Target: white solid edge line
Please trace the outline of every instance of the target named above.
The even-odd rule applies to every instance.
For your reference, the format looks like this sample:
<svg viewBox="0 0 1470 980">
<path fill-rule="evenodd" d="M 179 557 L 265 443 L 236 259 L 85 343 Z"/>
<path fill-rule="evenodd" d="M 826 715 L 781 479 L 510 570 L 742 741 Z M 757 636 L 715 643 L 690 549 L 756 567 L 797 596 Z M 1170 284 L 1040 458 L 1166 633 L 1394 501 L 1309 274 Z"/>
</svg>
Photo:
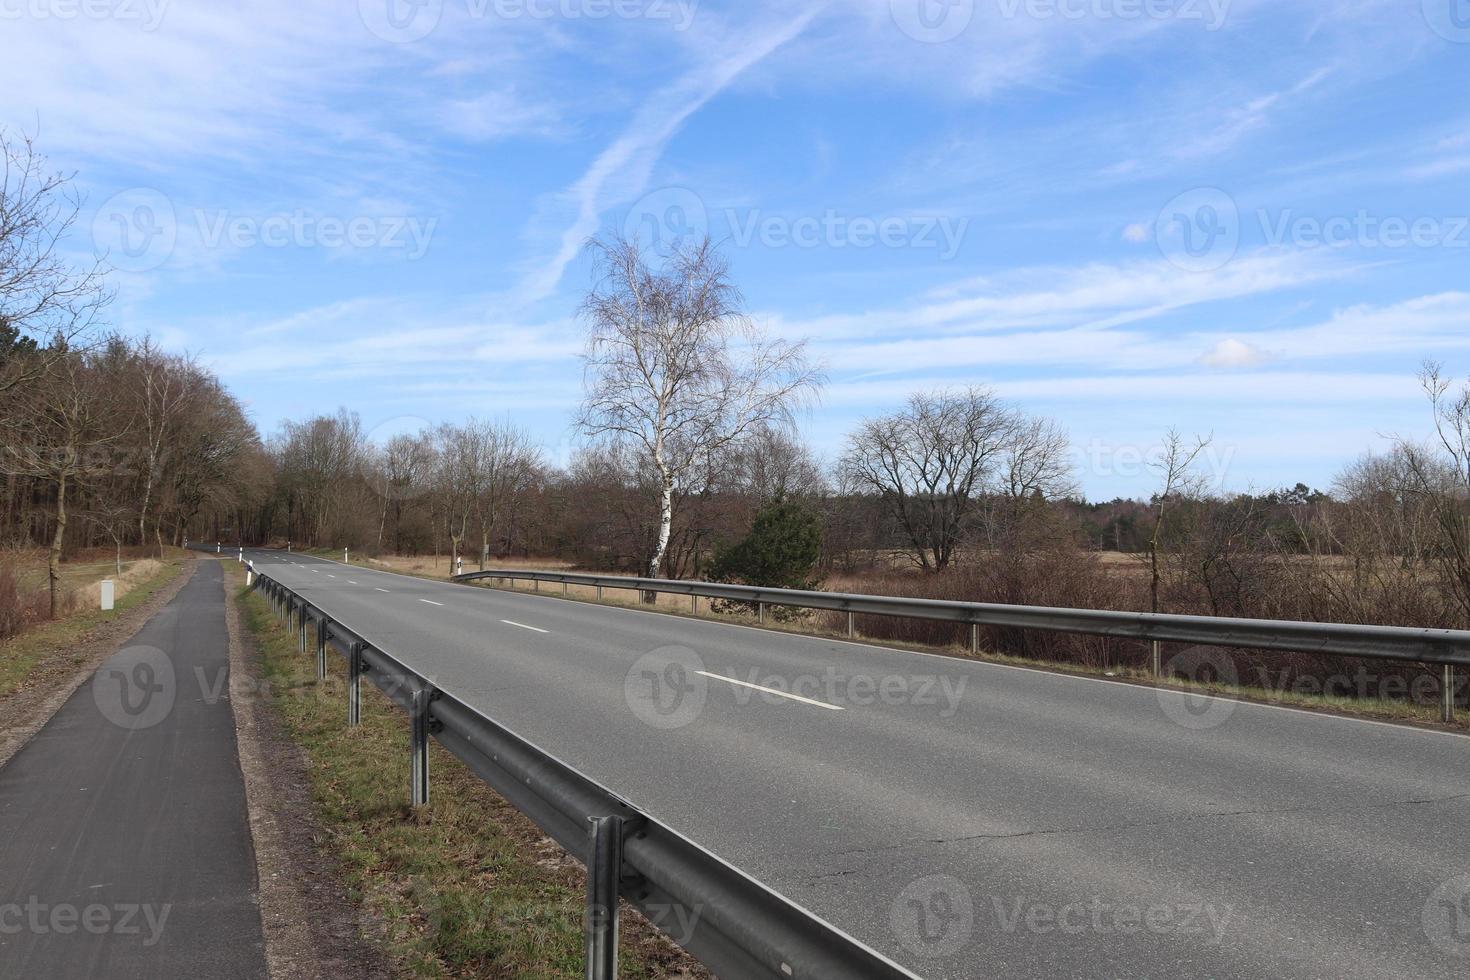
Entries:
<svg viewBox="0 0 1470 980">
<path fill-rule="evenodd" d="M 436 602 L 432 600 L 421 598 L 419 598 L 418 601 L 430 604 L 437 606 L 443 606 L 443 603 Z"/>
<path fill-rule="evenodd" d="M 701 670 L 697 670 L 696 673 L 706 677 L 719 680 L 783 697 L 810 705 L 834 711 L 841 711 L 845 708 L 794 694 L 720 675 Z"/>
<path fill-rule="evenodd" d="M 502 623 L 523 629 L 545 634 L 551 631 L 544 629 L 508 620 L 501 620 Z"/>
</svg>

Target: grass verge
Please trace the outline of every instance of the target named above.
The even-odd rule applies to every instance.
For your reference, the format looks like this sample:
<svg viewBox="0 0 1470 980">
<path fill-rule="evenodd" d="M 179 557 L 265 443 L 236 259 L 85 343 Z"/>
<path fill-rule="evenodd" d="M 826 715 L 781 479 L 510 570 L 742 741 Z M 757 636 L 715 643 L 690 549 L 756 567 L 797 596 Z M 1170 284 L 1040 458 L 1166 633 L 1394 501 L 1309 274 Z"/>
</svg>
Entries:
<svg viewBox="0 0 1470 980">
<path fill-rule="evenodd" d="M 404 975 L 419 977 L 571 978 L 582 976 L 582 926 L 585 880 L 581 867 L 436 742 L 431 749 L 431 804 L 420 812 L 408 806 L 407 718 L 370 683 L 363 683 L 360 727 L 346 727 L 346 685 L 341 658 L 331 657 L 332 669 L 324 683 L 316 681 L 313 657 L 298 654 L 294 638 L 278 625 L 262 597 L 239 590 L 241 617 L 258 650 L 262 684 L 284 734 L 303 748 L 326 849 L 338 862 L 344 881 L 362 910 L 361 922 Z M 702 976 L 693 961 L 625 907 L 621 956 L 622 974 L 634 979 Z M 231 568 L 236 584 L 243 575 Z"/>
<path fill-rule="evenodd" d="M 0 698 L 6 697 L 23 687 L 36 666 L 56 654 L 83 641 L 90 631 L 111 621 L 145 602 L 154 594 L 171 583 L 182 571 L 182 561 L 173 560 L 166 563 L 118 598 L 112 611 L 89 609 L 73 613 L 54 621 L 44 622 L 0 643 Z"/>
</svg>

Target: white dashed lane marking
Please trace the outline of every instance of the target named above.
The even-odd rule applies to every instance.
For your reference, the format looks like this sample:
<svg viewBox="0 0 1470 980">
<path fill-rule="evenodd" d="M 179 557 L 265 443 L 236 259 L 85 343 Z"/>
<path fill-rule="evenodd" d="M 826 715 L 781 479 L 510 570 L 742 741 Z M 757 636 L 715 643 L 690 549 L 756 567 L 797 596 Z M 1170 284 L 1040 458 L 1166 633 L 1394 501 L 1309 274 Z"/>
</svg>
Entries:
<svg viewBox="0 0 1470 980">
<path fill-rule="evenodd" d="M 508 620 L 501 620 L 502 623 L 523 629 L 545 634 L 551 631 L 540 628 Z"/>
<path fill-rule="evenodd" d="M 752 683 L 699 670 L 694 672 L 709 678 L 723 681 L 740 686 L 776 695 L 785 698 L 828 710 L 839 711 L 846 710 L 842 707 L 830 704 L 801 696 Z"/>
</svg>

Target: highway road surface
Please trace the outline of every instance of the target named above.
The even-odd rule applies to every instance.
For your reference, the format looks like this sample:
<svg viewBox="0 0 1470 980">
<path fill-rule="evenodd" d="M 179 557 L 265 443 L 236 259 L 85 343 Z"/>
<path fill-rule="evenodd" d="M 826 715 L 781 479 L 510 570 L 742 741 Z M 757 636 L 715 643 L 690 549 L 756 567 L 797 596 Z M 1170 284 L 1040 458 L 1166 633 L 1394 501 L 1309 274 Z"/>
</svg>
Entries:
<svg viewBox="0 0 1470 980">
<path fill-rule="evenodd" d="M 255 980 L 266 975 L 254 860 L 228 686 L 228 649 L 221 570 L 217 562 L 202 561 L 185 587 L 68 699 L 56 715 L 0 771 L 0 978 L 20 980 Z"/>
<path fill-rule="evenodd" d="M 1470 977 L 1470 738 L 973 662 L 572 601 L 427 581 L 296 555 L 253 552 L 256 565 L 424 675 L 756 877 L 927 978 L 1456 978 Z"/>
</svg>

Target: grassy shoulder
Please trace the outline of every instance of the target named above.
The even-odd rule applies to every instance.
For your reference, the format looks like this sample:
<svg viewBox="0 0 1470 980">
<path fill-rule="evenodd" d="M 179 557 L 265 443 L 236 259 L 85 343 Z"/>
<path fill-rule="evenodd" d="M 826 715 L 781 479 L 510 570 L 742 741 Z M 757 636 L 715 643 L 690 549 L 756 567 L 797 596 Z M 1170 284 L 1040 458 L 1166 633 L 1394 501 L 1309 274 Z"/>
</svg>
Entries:
<svg viewBox="0 0 1470 980">
<path fill-rule="evenodd" d="M 181 558 L 159 563 L 117 599 L 113 610 L 104 612 L 98 608 L 80 610 L 56 620 L 42 623 L 0 643 L 0 698 L 8 696 L 23 686 L 35 668 L 55 655 L 77 645 L 94 629 L 111 622 L 150 599 L 153 595 L 173 582 L 181 573 L 183 566 Z"/>
<path fill-rule="evenodd" d="M 328 679 L 317 682 L 313 658 L 298 654 L 294 639 L 274 620 L 264 599 L 242 589 L 238 592 L 242 621 L 258 648 L 262 683 L 284 733 L 302 747 L 308 759 L 310 786 L 329 850 L 337 860 L 348 887 L 362 908 L 365 931 L 381 940 L 388 955 L 404 975 L 420 977 L 568 978 L 582 976 L 582 925 L 585 879 L 579 865 L 437 743 L 431 747 L 431 804 L 420 813 L 408 806 L 408 719 L 370 683 L 363 683 L 360 727 L 346 727 L 346 685 L 341 658 L 333 656 Z M 691 960 L 625 909 L 621 971 L 632 979 L 699 975 Z M 232 581 L 240 586 L 243 575 L 232 569 Z"/>
</svg>

